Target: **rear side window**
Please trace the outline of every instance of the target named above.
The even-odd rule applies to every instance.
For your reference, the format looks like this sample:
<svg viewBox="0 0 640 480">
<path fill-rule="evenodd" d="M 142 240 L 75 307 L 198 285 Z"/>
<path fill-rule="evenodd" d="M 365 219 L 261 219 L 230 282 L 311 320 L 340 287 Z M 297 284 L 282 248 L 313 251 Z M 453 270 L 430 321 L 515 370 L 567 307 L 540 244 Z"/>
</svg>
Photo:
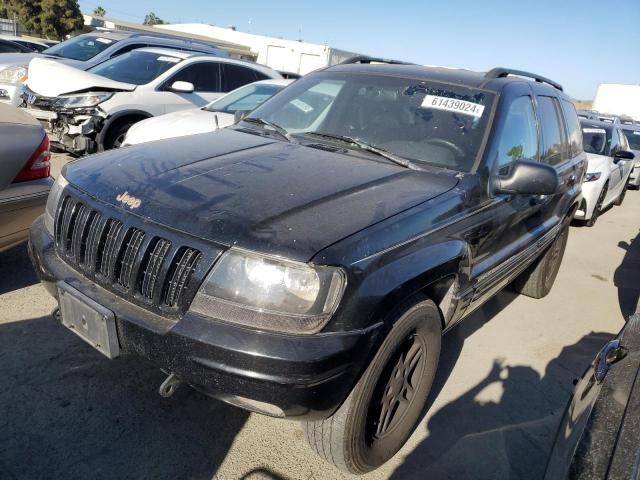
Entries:
<svg viewBox="0 0 640 480">
<path fill-rule="evenodd" d="M 511 164 L 515 161 L 525 159 L 536 160 L 538 156 L 538 139 L 535 116 L 532 104 L 532 100 L 530 96 L 523 96 L 516 99 L 512 102 L 504 119 L 503 127 L 500 136 L 497 154 L 497 162 L 498 174 L 503 175 L 507 175 Z"/>
<path fill-rule="evenodd" d="M 179 81 L 193 83 L 195 92 L 221 92 L 219 70 L 220 64 L 215 62 L 202 62 L 189 65 L 178 72 L 166 83 L 169 88 L 174 82 Z"/>
<path fill-rule="evenodd" d="M 119 49 L 111 55 L 111 58 L 121 55 L 135 49 L 143 48 L 148 46 L 147 44 L 141 43 L 132 43 L 127 45 L 126 45 Z"/>
<path fill-rule="evenodd" d="M 544 96 L 538 96 L 538 110 L 543 139 L 543 144 L 542 161 L 551 165 L 556 165 L 568 158 L 568 145 L 566 142 L 564 130 L 560 115 L 558 101 L 552 97 Z"/>
<path fill-rule="evenodd" d="M 575 107 L 572 103 L 566 100 L 562 100 L 562 106 L 569 136 L 570 157 L 574 157 L 583 151 L 581 126 L 580 125 Z"/>
<path fill-rule="evenodd" d="M 247 84 L 250 83 L 268 78 L 267 76 L 250 68 L 232 64 L 221 64 L 222 90 L 224 92 L 228 92 Z"/>
</svg>

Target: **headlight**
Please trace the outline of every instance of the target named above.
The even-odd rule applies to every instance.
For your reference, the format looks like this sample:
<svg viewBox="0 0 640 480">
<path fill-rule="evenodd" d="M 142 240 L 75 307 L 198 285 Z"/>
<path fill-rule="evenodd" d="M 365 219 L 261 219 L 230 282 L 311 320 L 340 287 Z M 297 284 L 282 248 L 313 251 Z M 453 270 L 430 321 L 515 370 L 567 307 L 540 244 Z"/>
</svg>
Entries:
<svg viewBox="0 0 640 480">
<path fill-rule="evenodd" d="M 191 310 L 206 316 L 259 329 L 301 334 L 312 334 L 321 330 L 336 310 L 345 287 L 346 278 L 342 269 L 334 267 L 318 266 L 265 256 L 232 248 L 221 257 L 201 287 L 192 304 Z"/>
<path fill-rule="evenodd" d="M 27 79 L 27 68 L 22 66 L 10 66 L 0 71 L 0 82 L 15 84 L 24 83 Z"/>
<path fill-rule="evenodd" d="M 64 189 L 68 185 L 68 181 L 60 173 L 57 177 L 55 182 L 50 191 L 47 201 L 44 216 L 44 220 L 45 228 L 52 237 L 54 234 L 54 220 L 58 204 Z"/>
<path fill-rule="evenodd" d="M 601 172 L 597 172 L 593 173 L 588 173 L 585 175 L 584 182 L 589 182 L 598 180 L 601 176 Z"/>
<path fill-rule="evenodd" d="M 55 106 L 61 108 L 86 108 L 95 106 L 107 100 L 113 96 L 113 93 L 86 93 L 88 94 L 61 96 L 55 101 Z"/>
</svg>

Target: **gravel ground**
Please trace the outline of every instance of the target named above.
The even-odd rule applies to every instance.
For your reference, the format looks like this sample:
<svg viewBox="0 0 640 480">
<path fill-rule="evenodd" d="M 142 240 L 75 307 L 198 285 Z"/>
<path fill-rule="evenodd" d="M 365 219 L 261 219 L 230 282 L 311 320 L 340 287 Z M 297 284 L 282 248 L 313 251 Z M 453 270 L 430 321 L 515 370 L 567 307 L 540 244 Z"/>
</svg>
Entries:
<svg viewBox="0 0 640 480">
<path fill-rule="evenodd" d="M 0 479 L 150 478 L 157 479 L 326 479 L 349 478 L 318 460 L 306 445 L 299 424 L 246 413 L 183 387 L 170 399 L 162 399 L 156 392 L 164 377 L 154 366 L 139 358 L 125 356 L 110 362 L 50 318 L 54 303 L 39 284 L 31 268 L 24 245 L 0 254 L 0 375 L 4 387 L 0 392 Z M 445 337 L 439 372 L 431 399 L 432 406 L 405 447 L 387 464 L 363 479 L 540 479 L 560 415 L 572 391 L 572 380 L 580 375 L 601 346 L 621 328 L 626 318 L 636 307 L 639 293 L 640 245 L 639 226 L 640 192 L 630 191 L 623 206 L 606 211 L 594 228 L 573 227 L 556 285 L 548 297 L 536 301 L 505 290 Z M 55 171 L 66 158 L 58 155 L 54 162 Z"/>
</svg>

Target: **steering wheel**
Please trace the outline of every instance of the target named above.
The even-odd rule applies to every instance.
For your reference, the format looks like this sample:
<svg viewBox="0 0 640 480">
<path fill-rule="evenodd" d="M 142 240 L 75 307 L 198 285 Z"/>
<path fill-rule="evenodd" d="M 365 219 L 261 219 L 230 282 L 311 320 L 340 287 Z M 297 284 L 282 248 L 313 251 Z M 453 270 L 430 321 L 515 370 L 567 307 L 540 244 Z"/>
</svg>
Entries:
<svg viewBox="0 0 640 480">
<path fill-rule="evenodd" d="M 459 157 L 464 157 L 466 153 L 462 149 L 450 141 L 438 138 L 433 138 L 435 139 L 430 139 L 426 141 L 427 144 L 431 144 L 437 146 L 443 147 L 449 150 Z"/>
</svg>

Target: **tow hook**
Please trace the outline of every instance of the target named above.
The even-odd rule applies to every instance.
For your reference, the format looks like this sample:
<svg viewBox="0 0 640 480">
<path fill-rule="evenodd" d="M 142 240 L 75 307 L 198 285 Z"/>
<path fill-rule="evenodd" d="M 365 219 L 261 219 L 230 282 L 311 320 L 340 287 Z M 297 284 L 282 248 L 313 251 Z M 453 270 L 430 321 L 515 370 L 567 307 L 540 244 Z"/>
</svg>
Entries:
<svg viewBox="0 0 640 480">
<path fill-rule="evenodd" d="M 627 354 L 627 349 L 620 345 L 620 339 L 616 339 L 611 341 L 602 349 L 597 358 L 596 361 L 594 376 L 598 384 L 602 383 L 611 365 L 623 359 Z"/>
<path fill-rule="evenodd" d="M 171 373 L 168 376 L 159 387 L 159 393 L 162 397 L 167 398 L 172 396 L 180 385 L 182 383 L 179 379 L 175 374 Z"/>
</svg>

